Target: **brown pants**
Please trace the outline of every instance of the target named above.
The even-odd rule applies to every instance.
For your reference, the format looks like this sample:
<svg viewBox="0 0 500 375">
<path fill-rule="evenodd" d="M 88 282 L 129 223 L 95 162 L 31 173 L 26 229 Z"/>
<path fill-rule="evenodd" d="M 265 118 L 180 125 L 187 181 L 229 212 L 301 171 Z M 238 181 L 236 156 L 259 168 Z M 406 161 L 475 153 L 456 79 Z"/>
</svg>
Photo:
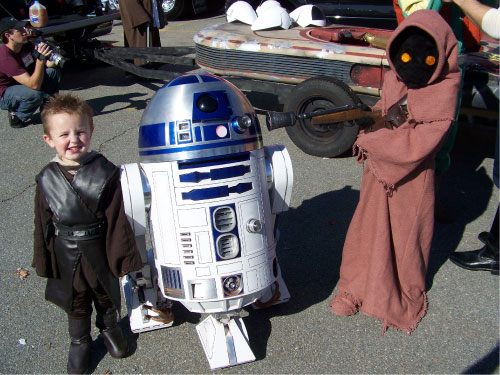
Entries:
<svg viewBox="0 0 500 375">
<path fill-rule="evenodd" d="M 113 308 L 113 304 L 109 297 L 101 285 L 99 284 L 94 288 L 88 287 L 87 289 L 79 291 L 74 290 L 73 309 L 66 312 L 70 319 L 83 319 L 91 316 L 93 311 L 92 305 L 92 301 L 98 314 L 104 315 L 107 310 Z"/>
</svg>

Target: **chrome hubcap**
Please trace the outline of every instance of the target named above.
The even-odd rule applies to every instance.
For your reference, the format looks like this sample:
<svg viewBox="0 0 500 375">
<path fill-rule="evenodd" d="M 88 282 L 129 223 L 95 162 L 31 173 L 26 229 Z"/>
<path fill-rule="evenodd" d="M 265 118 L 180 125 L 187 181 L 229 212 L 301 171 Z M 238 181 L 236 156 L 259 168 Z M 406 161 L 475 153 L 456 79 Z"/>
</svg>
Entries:
<svg viewBox="0 0 500 375">
<path fill-rule="evenodd" d="M 163 0 L 162 5 L 162 7 L 165 13 L 167 13 L 171 11 L 174 8 L 175 4 L 175 0 Z"/>
</svg>

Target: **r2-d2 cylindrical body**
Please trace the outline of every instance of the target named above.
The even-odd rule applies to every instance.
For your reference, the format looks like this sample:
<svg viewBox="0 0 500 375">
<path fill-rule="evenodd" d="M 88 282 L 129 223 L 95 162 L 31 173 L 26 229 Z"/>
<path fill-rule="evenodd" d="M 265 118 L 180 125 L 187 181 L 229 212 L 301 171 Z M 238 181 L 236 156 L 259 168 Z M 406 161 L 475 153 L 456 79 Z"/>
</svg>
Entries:
<svg viewBox="0 0 500 375">
<path fill-rule="evenodd" d="M 276 281 L 278 269 L 276 262 L 275 216 L 272 212 L 268 182 L 272 183 L 271 161 L 262 145 L 260 126 L 252 107 L 242 93 L 229 83 L 211 75 L 191 75 L 178 78 L 158 91 L 153 97 L 142 118 L 139 134 L 139 151 L 142 169 L 151 190 L 150 227 L 153 239 L 154 257 L 160 289 L 165 297 L 179 301 L 192 312 L 220 313 L 238 309 L 255 301 Z M 291 185 L 285 193 L 290 195 Z"/>
<path fill-rule="evenodd" d="M 275 244 L 273 232 L 274 221 L 271 214 L 265 172 L 264 149 L 232 154 L 229 158 L 211 158 L 193 163 L 171 162 L 142 164 L 143 170 L 150 184 L 152 198 L 150 216 L 154 244 L 155 260 L 159 277 L 158 283 L 165 297 L 182 302 L 191 312 L 217 313 L 238 309 L 257 300 L 265 289 L 276 280 Z"/>
</svg>

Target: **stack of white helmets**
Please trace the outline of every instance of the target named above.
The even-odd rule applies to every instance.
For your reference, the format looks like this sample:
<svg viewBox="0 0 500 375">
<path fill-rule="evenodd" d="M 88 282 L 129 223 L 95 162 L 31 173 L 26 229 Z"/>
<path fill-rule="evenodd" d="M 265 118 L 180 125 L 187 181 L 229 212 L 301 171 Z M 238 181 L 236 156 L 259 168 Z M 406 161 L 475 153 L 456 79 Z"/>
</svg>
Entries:
<svg viewBox="0 0 500 375">
<path fill-rule="evenodd" d="M 290 13 L 276 0 L 266 0 L 254 10 L 252 6 L 246 1 L 239 0 L 233 3 L 226 11 L 227 22 L 233 22 L 238 21 L 246 24 L 251 25 L 251 29 L 255 31 L 260 30 L 277 29 L 275 28 L 288 29 L 295 24 L 302 27 L 313 26 L 326 26 L 326 19 L 324 13 L 320 8 L 314 5 L 304 5 L 297 8 Z"/>
</svg>

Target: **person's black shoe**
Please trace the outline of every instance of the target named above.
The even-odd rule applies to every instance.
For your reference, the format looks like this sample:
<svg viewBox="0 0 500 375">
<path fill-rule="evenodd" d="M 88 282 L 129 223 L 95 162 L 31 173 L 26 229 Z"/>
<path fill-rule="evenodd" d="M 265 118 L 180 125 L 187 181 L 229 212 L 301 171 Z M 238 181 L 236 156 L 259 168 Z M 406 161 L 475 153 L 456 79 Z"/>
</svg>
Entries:
<svg viewBox="0 0 500 375">
<path fill-rule="evenodd" d="M 23 121 L 16 116 L 13 112 L 9 112 L 9 122 L 11 127 L 14 128 L 23 128 L 29 125 L 29 122 L 27 121 Z"/>
<path fill-rule="evenodd" d="M 113 308 L 109 308 L 104 314 L 97 312 L 96 325 L 99 329 L 105 345 L 110 355 L 115 358 L 125 358 L 129 353 L 129 346 L 127 340 L 118 324 L 117 315 L 117 310 Z"/>
<path fill-rule="evenodd" d="M 498 242 L 491 238 L 490 233 L 484 232 L 479 235 L 480 240 L 485 243 L 484 247 L 478 250 L 462 252 L 454 252 L 450 257 L 451 261 L 460 267 L 470 270 L 477 270 L 490 271 L 495 274 L 498 274 L 499 270 L 499 253 Z"/>
<path fill-rule="evenodd" d="M 101 333 L 105 346 L 112 357 L 117 358 L 123 358 L 127 356 L 129 352 L 129 348 L 128 343 L 119 325 L 115 325 L 114 327 L 105 329 L 101 331 Z"/>
<path fill-rule="evenodd" d="M 40 112 L 40 115 L 43 110 L 46 104 L 50 101 L 50 97 L 48 98 L 44 98 L 41 105 L 40 104 L 39 110 L 39 114 Z"/>
</svg>

